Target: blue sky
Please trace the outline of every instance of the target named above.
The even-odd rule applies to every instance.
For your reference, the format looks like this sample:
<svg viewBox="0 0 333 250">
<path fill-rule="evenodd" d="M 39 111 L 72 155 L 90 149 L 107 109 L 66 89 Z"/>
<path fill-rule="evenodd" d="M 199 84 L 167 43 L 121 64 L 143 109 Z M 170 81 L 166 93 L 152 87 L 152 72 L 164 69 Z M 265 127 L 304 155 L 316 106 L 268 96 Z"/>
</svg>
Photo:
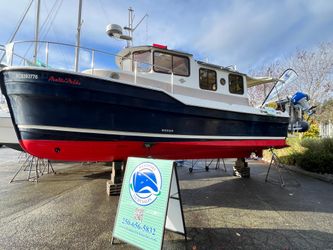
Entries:
<svg viewBox="0 0 333 250">
<path fill-rule="evenodd" d="M 226 66 L 237 65 L 238 70 L 245 72 L 260 66 L 287 57 L 298 49 L 310 49 L 322 42 L 333 41 L 333 1 L 329 0 L 232 0 L 161 0 L 144 0 L 140 1 L 118 0 L 83 0 L 83 7 L 82 46 L 93 47 L 114 52 L 124 47 L 125 43 L 110 39 L 105 33 L 105 27 L 110 23 L 117 23 L 123 26 L 127 25 L 127 10 L 130 5 L 135 11 L 135 24 L 147 13 L 150 17 L 143 22 L 134 34 L 134 45 L 139 45 L 157 43 L 168 45 L 169 48 L 180 50 L 194 54 L 195 58 Z M 52 25 L 48 32 L 42 32 L 42 39 L 75 44 L 75 38 L 78 0 L 57 0 L 61 5 Z M 23 12 L 30 0 L 0 0 L 0 14 L 2 22 L 0 32 L 0 44 L 6 43 L 16 26 Z M 15 40 L 32 40 L 34 36 L 34 6 L 33 6 Z M 41 0 L 42 24 L 55 1 L 56 0 Z"/>
</svg>

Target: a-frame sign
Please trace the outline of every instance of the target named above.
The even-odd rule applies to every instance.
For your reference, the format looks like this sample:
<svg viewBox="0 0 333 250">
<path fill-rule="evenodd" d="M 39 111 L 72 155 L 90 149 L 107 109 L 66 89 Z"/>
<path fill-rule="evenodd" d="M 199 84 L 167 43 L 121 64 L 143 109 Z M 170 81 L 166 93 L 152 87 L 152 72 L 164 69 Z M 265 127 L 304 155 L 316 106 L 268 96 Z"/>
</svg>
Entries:
<svg viewBox="0 0 333 250">
<path fill-rule="evenodd" d="M 114 227 L 112 241 L 116 238 L 135 246 L 144 249 L 161 249 L 163 245 L 163 241 L 165 229 L 184 235 L 186 240 L 186 232 L 177 173 L 174 161 L 130 157 L 127 162 Z"/>
</svg>

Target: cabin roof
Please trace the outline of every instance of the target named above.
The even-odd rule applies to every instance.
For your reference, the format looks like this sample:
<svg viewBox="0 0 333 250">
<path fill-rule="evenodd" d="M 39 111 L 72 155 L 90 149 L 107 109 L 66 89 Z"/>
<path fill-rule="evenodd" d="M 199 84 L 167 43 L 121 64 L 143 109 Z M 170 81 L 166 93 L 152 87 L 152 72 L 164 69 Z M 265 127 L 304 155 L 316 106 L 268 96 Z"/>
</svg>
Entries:
<svg viewBox="0 0 333 250">
<path fill-rule="evenodd" d="M 163 49 L 156 47 L 148 45 L 144 46 L 138 46 L 134 47 L 126 48 L 119 52 L 118 55 L 119 57 L 123 57 L 130 53 L 137 51 L 144 50 L 149 50 L 154 49 L 155 51 L 159 51 L 164 52 L 176 54 L 186 56 L 191 57 L 194 55 L 180 51 L 167 49 Z"/>
<path fill-rule="evenodd" d="M 201 61 L 195 61 L 200 65 L 201 65 L 216 69 L 227 71 L 232 73 L 236 73 L 241 75 L 246 76 L 246 74 L 232 69 L 231 68 L 218 65 L 205 62 Z"/>
</svg>

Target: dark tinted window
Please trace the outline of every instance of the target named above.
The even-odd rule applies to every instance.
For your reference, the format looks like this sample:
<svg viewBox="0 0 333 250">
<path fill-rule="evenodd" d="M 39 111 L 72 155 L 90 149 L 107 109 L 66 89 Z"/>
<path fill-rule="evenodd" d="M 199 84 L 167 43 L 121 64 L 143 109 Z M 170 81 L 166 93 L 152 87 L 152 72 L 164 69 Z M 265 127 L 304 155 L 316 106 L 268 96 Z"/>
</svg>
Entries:
<svg viewBox="0 0 333 250">
<path fill-rule="evenodd" d="M 210 90 L 216 91 L 217 87 L 217 81 L 216 72 L 213 70 L 202 68 L 200 68 L 199 71 L 199 84 L 201 89 Z"/>
<path fill-rule="evenodd" d="M 240 94 L 240 95 L 244 94 L 244 89 L 243 76 L 235 74 L 229 74 L 229 92 L 233 94 Z"/>
</svg>

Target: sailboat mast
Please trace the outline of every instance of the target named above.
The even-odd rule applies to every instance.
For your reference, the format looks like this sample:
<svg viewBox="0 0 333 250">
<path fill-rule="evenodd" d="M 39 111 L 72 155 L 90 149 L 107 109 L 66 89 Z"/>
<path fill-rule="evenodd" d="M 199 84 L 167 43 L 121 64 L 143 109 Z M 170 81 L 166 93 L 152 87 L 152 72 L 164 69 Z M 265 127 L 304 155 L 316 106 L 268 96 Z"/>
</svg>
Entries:
<svg viewBox="0 0 333 250">
<path fill-rule="evenodd" d="M 39 26 L 40 10 L 40 0 L 37 0 L 36 3 L 36 14 L 35 18 L 36 22 L 35 27 L 35 41 L 34 46 L 35 44 L 34 49 L 34 62 L 36 65 L 37 59 L 38 48 L 39 32 Z"/>
<path fill-rule="evenodd" d="M 77 29 L 76 41 L 75 58 L 75 72 L 79 71 L 78 70 L 79 64 L 79 55 L 80 47 L 80 37 L 82 22 L 81 16 L 82 10 L 82 0 L 79 0 L 78 20 Z"/>
</svg>

